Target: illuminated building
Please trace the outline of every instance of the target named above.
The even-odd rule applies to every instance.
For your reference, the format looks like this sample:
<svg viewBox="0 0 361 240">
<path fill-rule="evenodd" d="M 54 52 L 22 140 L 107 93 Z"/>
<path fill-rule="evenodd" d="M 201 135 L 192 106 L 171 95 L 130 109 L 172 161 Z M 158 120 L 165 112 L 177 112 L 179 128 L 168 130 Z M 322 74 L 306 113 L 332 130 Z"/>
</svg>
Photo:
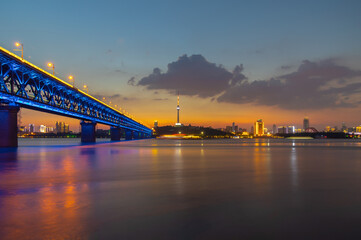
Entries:
<svg viewBox="0 0 361 240">
<path fill-rule="evenodd" d="M 287 129 L 287 133 L 291 134 L 295 133 L 295 126 L 288 126 Z"/>
<path fill-rule="evenodd" d="M 46 133 L 47 131 L 46 130 L 46 126 L 44 125 L 40 125 L 39 132 L 42 133 Z"/>
<path fill-rule="evenodd" d="M 56 122 L 56 133 L 69 133 L 69 125 L 63 122 Z"/>
<path fill-rule="evenodd" d="M 325 132 L 330 132 L 331 131 L 331 127 L 330 126 L 326 126 L 325 128 Z"/>
<path fill-rule="evenodd" d="M 361 133 L 361 126 L 357 126 L 356 128 L 356 132 L 359 133 Z"/>
<path fill-rule="evenodd" d="M 307 117 L 305 117 L 303 121 L 303 127 L 304 131 L 310 127 L 309 122 L 309 118 Z"/>
<path fill-rule="evenodd" d="M 177 104 L 177 121 L 175 125 L 176 126 L 181 126 L 181 124 L 179 118 L 180 107 L 179 104 L 179 93 L 178 91 Z"/>
<path fill-rule="evenodd" d="M 278 129 L 278 133 L 283 134 L 289 133 L 288 132 L 288 130 L 286 126 L 279 126 Z"/>
<path fill-rule="evenodd" d="M 154 122 L 154 128 L 157 128 L 158 126 L 158 121 L 156 119 Z"/>
<path fill-rule="evenodd" d="M 264 121 L 263 123 L 262 119 L 257 120 L 254 124 L 254 136 L 263 136 L 264 134 Z"/>
</svg>

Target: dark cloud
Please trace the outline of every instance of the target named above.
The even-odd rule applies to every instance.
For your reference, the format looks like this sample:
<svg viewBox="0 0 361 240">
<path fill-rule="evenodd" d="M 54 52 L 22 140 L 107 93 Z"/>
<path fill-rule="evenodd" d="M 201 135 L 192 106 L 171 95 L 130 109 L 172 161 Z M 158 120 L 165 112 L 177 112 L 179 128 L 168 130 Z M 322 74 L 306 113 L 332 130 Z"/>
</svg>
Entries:
<svg viewBox="0 0 361 240">
<path fill-rule="evenodd" d="M 205 98 L 206 97 L 211 97 L 221 93 L 228 88 L 235 85 L 246 78 L 242 73 L 243 67 L 242 65 L 236 67 L 233 72 L 230 72 L 220 65 L 209 62 L 201 55 L 193 55 L 189 57 L 187 55 L 183 55 L 176 61 L 168 64 L 168 71 L 163 74 L 159 68 L 155 68 L 152 74 L 141 79 L 136 85 L 145 86 L 149 89 L 163 89 L 173 93 L 178 91 L 183 95 L 197 96 Z M 128 81 L 128 84 L 134 85 L 135 83 L 134 77 Z"/>
<path fill-rule="evenodd" d="M 135 86 L 136 84 L 136 82 L 135 77 L 133 77 L 129 79 L 127 83 L 129 84 L 127 85 Z"/>
<path fill-rule="evenodd" d="M 354 94 L 361 92 L 361 83 L 349 81 L 352 78 L 361 76 L 361 71 L 356 71 L 346 67 L 337 65 L 333 59 L 329 59 L 317 62 L 304 61 L 295 72 L 267 80 L 261 80 L 250 82 L 244 79 L 236 85 L 229 87 L 221 96 L 217 98 L 217 102 L 224 102 L 244 104 L 245 103 L 253 103 L 260 105 L 276 106 L 286 109 L 318 109 L 334 107 L 352 107 L 358 105 L 357 101 L 352 102 L 349 97 Z"/>
</svg>

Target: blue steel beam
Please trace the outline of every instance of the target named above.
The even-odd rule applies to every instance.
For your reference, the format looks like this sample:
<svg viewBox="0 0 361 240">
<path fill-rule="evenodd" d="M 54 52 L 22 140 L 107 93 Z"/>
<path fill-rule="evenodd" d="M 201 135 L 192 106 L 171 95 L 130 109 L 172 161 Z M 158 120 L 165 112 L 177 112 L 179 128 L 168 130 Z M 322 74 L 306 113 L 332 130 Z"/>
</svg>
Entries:
<svg viewBox="0 0 361 240">
<path fill-rule="evenodd" d="M 79 119 L 132 130 L 150 135 L 151 129 L 136 121 L 124 115 L 124 114 L 108 105 L 52 75 L 32 64 L 20 58 L 16 55 L 0 47 L 0 99 L 1 101 L 20 105 L 22 107 Z"/>
</svg>

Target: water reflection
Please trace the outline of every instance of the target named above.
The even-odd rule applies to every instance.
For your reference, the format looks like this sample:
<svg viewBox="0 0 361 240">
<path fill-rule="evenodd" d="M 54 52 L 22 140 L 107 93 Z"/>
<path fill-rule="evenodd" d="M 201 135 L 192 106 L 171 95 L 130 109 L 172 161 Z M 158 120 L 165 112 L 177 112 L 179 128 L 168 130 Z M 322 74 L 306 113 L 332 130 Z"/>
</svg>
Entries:
<svg viewBox="0 0 361 240">
<path fill-rule="evenodd" d="M 326 236 L 336 228 L 342 233 L 358 231 L 354 223 L 361 213 L 361 199 L 357 192 L 361 174 L 359 142 L 351 141 L 346 147 L 344 141 L 328 141 L 246 140 L 161 141 L 155 140 L 96 145 L 63 147 L 20 147 L 17 151 L 0 149 L 0 239 L 25 239 L 30 237 L 34 239 L 147 239 L 162 236 L 166 239 L 171 239 L 178 235 L 180 239 L 221 239 L 244 235 L 246 229 L 254 234 L 271 233 L 280 238 L 285 235 L 284 224 L 301 234 L 315 231 L 314 226 Z M 303 234 L 301 239 L 309 239 Z"/>
</svg>

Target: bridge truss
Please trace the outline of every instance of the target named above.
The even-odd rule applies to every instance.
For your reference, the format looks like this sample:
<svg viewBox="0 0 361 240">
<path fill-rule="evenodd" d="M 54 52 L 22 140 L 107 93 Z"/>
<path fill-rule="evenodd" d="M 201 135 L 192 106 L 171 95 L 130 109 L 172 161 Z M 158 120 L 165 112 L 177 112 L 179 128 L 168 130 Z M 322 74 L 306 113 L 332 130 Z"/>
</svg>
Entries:
<svg viewBox="0 0 361 240">
<path fill-rule="evenodd" d="M 4 103 L 15 104 L 25 108 L 76 118 L 82 120 L 94 122 L 136 131 L 151 136 L 151 129 L 136 121 L 124 115 L 124 114 L 108 105 L 52 75 L 30 63 L 20 58 L 16 55 L 0 47 L 0 101 Z"/>
</svg>

